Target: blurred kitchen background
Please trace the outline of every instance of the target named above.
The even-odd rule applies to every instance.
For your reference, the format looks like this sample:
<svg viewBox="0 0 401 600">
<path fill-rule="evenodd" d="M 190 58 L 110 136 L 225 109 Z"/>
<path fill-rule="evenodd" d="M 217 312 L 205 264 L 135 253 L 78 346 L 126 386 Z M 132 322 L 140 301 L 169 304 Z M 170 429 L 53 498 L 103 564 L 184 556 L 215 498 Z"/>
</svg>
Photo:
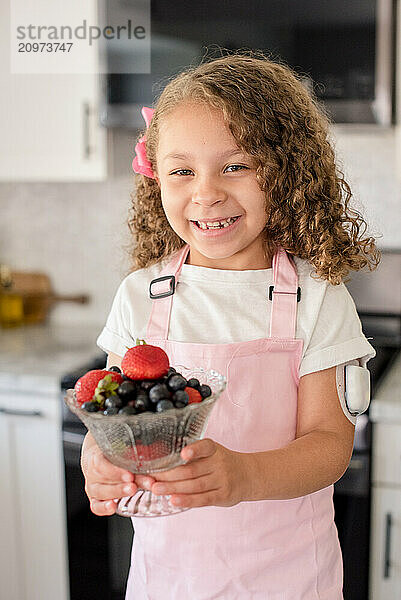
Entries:
<svg viewBox="0 0 401 600">
<path fill-rule="evenodd" d="M 372 376 L 372 403 L 368 413 L 359 417 L 350 467 L 335 487 L 336 520 L 344 557 L 344 600 L 401 600 L 401 55 L 401 12 L 398 0 L 270 0 L 226 1 L 152 0 L 151 5 L 151 75 L 120 74 L 98 75 L 11 75 L 9 67 L 9 3 L 1 0 L 0 200 L 0 473 L 3 484 L 0 502 L 0 597 L 9 600 L 76 600 L 95 597 L 99 600 L 123 598 L 132 536 L 131 522 L 121 517 L 99 518 L 90 514 L 79 468 L 79 452 L 85 430 L 63 407 L 63 391 L 88 369 L 104 366 L 106 357 L 94 344 L 108 314 L 117 285 L 129 270 L 127 213 L 133 188 L 132 161 L 136 136 L 143 125 L 140 106 L 151 106 L 167 79 L 185 65 L 198 62 L 204 55 L 219 56 L 219 49 L 258 48 L 272 53 L 302 74 L 332 118 L 331 134 L 339 165 L 353 191 L 353 204 L 364 216 L 384 255 L 378 271 L 356 274 L 348 284 L 367 334 L 378 355 L 369 364 Z M 84 7 L 102 23 L 125 23 L 132 13 L 149 10 L 149 0 L 87 0 Z M 129 60 L 129 44 L 109 44 L 100 54 L 95 46 L 93 60 L 110 64 Z"/>
</svg>

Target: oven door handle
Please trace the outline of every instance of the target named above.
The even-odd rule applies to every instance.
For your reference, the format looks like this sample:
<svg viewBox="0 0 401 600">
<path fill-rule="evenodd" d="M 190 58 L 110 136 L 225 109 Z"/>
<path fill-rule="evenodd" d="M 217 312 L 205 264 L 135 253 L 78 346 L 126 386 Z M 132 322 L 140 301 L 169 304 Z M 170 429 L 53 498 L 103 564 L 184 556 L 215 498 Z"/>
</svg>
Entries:
<svg viewBox="0 0 401 600">
<path fill-rule="evenodd" d="M 84 440 L 86 434 L 84 434 L 73 432 L 63 430 L 62 434 L 63 442 L 72 445 L 81 447 Z"/>
</svg>

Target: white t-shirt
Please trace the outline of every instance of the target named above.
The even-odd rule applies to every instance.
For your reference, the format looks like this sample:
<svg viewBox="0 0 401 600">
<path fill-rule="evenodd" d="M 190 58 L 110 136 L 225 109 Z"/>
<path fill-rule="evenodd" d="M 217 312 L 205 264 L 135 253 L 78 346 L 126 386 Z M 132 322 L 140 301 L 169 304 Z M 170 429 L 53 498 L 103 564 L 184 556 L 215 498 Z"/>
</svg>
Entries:
<svg viewBox="0 0 401 600">
<path fill-rule="evenodd" d="M 269 337 L 271 303 L 268 299 L 268 287 L 272 285 L 273 269 L 236 271 L 215 269 L 198 266 L 183 264 L 182 269 L 173 299 L 168 340 L 196 343 L 231 343 Z M 296 337 L 304 340 L 299 376 L 335 366 L 358 358 L 363 367 L 376 352 L 363 335 L 360 321 L 353 300 L 344 284 L 334 286 L 328 282 L 311 278 L 313 267 L 306 261 L 295 257 L 301 291 L 301 300 L 297 305 L 297 318 Z M 131 273 L 121 283 L 117 291 L 105 326 L 98 338 L 97 345 L 106 352 L 112 352 L 122 357 L 128 347 L 135 345 L 136 338 L 146 339 L 146 330 L 153 300 L 149 296 L 149 285 L 151 280 L 159 276 L 168 259 L 160 263 Z"/>
</svg>

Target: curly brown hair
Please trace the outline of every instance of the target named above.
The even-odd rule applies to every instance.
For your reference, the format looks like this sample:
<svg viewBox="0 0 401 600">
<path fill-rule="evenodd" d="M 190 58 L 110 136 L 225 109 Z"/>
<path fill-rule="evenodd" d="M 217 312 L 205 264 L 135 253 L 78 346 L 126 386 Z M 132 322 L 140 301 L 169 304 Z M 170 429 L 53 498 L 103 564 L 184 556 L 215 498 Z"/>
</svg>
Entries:
<svg viewBox="0 0 401 600">
<path fill-rule="evenodd" d="M 290 254 L 306 260 L 314 267 L 316 278 L 326 279 L 333 284 L 338 285 L 349 272 L 359 270 L 368 265 L 369 270 L 376 268 L 381 258 L 373 237 L 363 237 L 368 226 L 362 216 L 348 205 L 353 194 L 342 172 L 336 167 L 334 151 L 329 140 L 330 119 L 313 94 L 303 84 L 301 76 L 280 61 L 270 59 L 261 51 L 241 50 L 185 69 L 168 83 L 157 100 L 153 117 L 146 134 L 146 148 L 153 170 L 157 172 L 156 156 L 160 122 L 181 103 L 189 101 L 203 102 L 222 111 L 225 120 L 239 148 L 255 159 L 257 177 L 260 187 L 266 194 L 266 224 L 265 229 L 266 253 L 272 253 L 276 247 L 282 247 Z M 160 191 L 156 181 L 143 175 L 136 175 L 136 191 L 131 194 L 132 206 L 128 224 L 135 238 L 130 252 L 133 262 L 133 270 L 145 267 L 165 258 L 186 244 L 169 225 L 162 206 Z"/>
</svg>

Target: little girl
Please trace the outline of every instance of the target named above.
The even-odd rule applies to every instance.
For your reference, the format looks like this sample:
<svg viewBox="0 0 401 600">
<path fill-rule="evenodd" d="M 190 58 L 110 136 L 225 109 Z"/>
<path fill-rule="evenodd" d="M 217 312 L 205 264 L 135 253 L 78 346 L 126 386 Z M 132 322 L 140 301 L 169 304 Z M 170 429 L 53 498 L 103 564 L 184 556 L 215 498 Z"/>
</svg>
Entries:
<svg viewBox="0 0 401 600">
<path fill-rule="evenodd" d="M 109 463 L 88 433 L 83 447 L 82 464 L 92 511 L 98 515 L 112 515 L 117 508 L 114 499 L 134 494 L 139 486 L 158 494 L 170 494 L 172 504 L 189 509 L 163 518 L 133 518 L 135 533 L 126 600 L 339 600 L 342 596 L 342 558 L 334 520 L 333 485 L 345 472 L 352 454 L 355 418 L 350 414 L 341 391 L 341 365 L 351 362 L 364 366 L 375 353 L 363 334 L 353 301 L 342 281 L 351 270 L 378 266 L 379 255 L 373 239 L 359 234 L 366 229 L 364 219 L 348 206 L 352 192 L 335 165 L 334 153 L 329 141 L 329 121 L 293 71 L 254 52 L 240 52 L 188 68 L 171 81 L 161 94 L 154 109 L 142 109 L 148 129 L 137 145 L 133 166 L 138 178 L 130 227 L 135 236 L 132 271 L 119 286 L 107 322 L 97 342 L 108 354 L 108 366 L 119 365 L 125 352 L 139 337 L 166 350 L 172 364 L 216 369 L 227 377 L 227 388 L 212 411 L 204 439 L 182 449 L 183 466 L 151 476 L 136 476 Z"/>
</svg>

